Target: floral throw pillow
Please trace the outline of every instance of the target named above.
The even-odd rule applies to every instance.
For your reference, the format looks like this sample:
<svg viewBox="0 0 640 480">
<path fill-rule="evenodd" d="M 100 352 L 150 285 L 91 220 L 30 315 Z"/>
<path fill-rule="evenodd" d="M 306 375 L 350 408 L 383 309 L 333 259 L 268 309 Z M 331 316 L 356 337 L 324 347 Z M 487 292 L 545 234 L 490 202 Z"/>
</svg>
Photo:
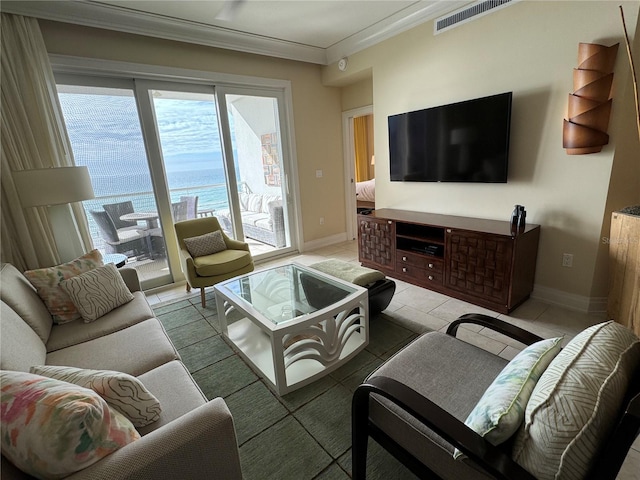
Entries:
<svg viewBox="0 0 640 480">
<path fill-rule="evenodd" d="M 562 336 L 537 342 L 527 347 L 508 363 L 487 389 L 465 421 L 466 425 L 488 440 L 492 445 L 497 445 L 506 441 L 516 432 L 524 420 L 524 411 L 535 386 L 541 375 L 561 350 Z M 462 457 L 462 453 L 456 449 L 454 453 L 454 458 Z"/>
<path fill-rule="evenodd" d="M 217 231 L 194 237 L 186 238 L 184 240 L 185 246 L 193 258 L 214 254 L 227 249 L 222 233 L 219 230 Z"/>
<path fill-rule="evenodd" d="M 82 369 L 74 367 L 62 366 L 33 366 L 29 369 L 31 373 L 71 383 L 95 391 L 107 402 L 110 407 L 116 410 L 130 420 L 135 427 L 143 427 L 158 420 L 161 412 L 160 404 L 156 397 L 147 390 L 140 380 L 131 375 L 117 371 Z"/>
<path fill-rule="evenodd" d="M 65 382 L 23 372 L 1 371 L 0 376 L 1 387 L 0 400 L 2 454 L 24 472 L 35 477 L 56 479 L 65 477 L 89 466 L 122 447 L 140 438 L 130 421 L 113 409 L 94 391 Z"/>
<path fill-rule="evenodd" d="M 68 279 L 103 265 L 101 253 L 96 249 L 68 263 L 52 267 L 26 271 L 24 275 L 36 289 L 38 294 L 45 304 L 52 316 L 54 323 L 63 324 L 79 319 L 81 316 L 69 296 L 60 286 L 61 282 Z"/>
</svg>

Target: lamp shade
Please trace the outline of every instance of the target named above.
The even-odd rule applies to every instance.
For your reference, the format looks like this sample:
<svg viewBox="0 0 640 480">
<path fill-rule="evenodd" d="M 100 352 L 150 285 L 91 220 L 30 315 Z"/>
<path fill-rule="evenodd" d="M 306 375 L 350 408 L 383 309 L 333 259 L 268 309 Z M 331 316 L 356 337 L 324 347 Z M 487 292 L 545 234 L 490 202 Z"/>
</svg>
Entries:
<svg viewBox="0 0 640 480">
<path fill-rule="evenodd" d="M 23 208 L 30 207 L 66 204 L 95 198 L 87 166 L 76 166 L 74 167 L 63 167 L 17 171 L 13 171 L 13 179 Z"/>
</svg>

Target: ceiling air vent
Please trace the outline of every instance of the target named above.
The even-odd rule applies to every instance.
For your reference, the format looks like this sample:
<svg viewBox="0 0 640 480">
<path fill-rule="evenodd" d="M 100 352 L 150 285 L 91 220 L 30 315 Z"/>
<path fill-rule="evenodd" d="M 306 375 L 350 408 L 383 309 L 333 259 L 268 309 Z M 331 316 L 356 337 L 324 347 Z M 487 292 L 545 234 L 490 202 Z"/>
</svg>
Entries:
<svg viewBox="0 0 640 480">
<path fill-rule="evenodd" d="M 479 0 L 479 1 L 448 14 L 435 20 L 434 25 L 434 35 L 435 35 L 464 23 L 471 21 L 480 16 L 485 15 L 497 9 L 502 8 L 520 0 Z"/>
</svg>

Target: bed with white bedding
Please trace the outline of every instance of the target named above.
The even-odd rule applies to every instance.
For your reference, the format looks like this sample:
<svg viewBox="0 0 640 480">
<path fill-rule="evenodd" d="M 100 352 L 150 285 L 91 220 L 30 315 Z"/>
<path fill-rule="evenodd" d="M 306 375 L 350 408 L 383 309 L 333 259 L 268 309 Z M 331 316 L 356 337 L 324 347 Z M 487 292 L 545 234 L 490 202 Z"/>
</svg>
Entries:
<svg viewBox="0 0 640 480">
<path fill-rule="evenodd" d="M 359 211 L 362 209 L 375 209 L 375 179 L 365 181 L 361 182 L 356 182 L 356 194 L 357 210 Z"/>
</svg>

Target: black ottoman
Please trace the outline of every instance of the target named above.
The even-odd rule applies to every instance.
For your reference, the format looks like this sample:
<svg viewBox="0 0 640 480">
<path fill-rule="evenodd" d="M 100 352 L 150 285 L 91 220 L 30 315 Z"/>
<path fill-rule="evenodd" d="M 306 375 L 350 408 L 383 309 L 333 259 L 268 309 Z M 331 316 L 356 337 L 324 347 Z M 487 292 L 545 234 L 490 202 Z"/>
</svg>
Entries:
<svg viewBox="0 0 640 480">
<path fill-rule="evenodd" d="M 351 283 L 364 287 L 368 289 L 369 312 L 371 316 L 379 313 L 388 306 L 395 292 L 396 285 L 394 281 L 387 279 L 382 272 L 355 264 L 334 259 L 332 259 L 309 265 L 309 267 Z"/>
</svg>

